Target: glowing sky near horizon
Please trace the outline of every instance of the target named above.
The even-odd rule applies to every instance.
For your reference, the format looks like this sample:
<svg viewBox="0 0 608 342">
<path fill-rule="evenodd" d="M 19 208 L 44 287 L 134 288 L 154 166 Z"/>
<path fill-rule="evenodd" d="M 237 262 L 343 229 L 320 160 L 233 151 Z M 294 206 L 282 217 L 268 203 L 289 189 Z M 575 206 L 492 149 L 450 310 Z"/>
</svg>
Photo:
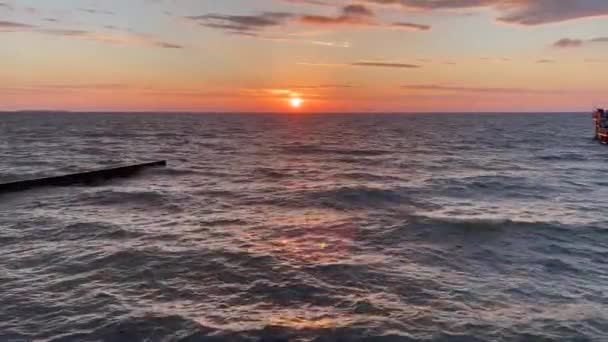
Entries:
<svg viewBox="0 0 608 342">
<path fill-rule="evenodd" d="M 294 110 L 290 99 L 302 98 L 299 111 L 345 112 L 476 111 L 586 111 L 595 106 L 608 105 L 608 0 L 559 1 L 555 0 L 433 0 L 221 0 L 0 0 L 0 110 L 39 109 L 142 111 L 219 111 L 288 112 Z"/>
</svg>

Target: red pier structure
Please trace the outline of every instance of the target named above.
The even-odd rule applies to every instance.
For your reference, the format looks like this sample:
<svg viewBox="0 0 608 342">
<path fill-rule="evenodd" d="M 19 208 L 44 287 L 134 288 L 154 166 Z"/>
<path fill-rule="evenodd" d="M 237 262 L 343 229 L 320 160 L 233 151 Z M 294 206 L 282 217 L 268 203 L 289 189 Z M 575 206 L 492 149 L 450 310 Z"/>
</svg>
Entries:
<svg viewBox="0 0 608 342">
<path fill-rule="evenodd" d="M 604 144 L 608 144 L 608 111 L 603 109 L 597 109 L 593 114 L 594 121 L 595 125 L 595 139 Z"/>
</svg>

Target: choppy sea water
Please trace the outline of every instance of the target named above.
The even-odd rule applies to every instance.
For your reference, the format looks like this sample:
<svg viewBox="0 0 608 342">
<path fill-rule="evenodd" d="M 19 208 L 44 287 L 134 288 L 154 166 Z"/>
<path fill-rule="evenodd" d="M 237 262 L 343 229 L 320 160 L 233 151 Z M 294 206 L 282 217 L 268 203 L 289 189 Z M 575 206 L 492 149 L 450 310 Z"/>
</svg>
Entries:
<svg viewBox="0 0 608 342">
<path fill-rule="evenodd" d="M 0 196 L 0 341 L 380 341 L 608 341 L 608 148 L 592 141 L 591 116 L 576 114 L 265 115 L 107 114 L 16 114 L 0 114 L 0 182 L 68 173 L 130 163 L 167 159 L 170 167 L 146 171 L 135 178 L 116 180 L 101 185 L 40 189 Z"/>
</svg>

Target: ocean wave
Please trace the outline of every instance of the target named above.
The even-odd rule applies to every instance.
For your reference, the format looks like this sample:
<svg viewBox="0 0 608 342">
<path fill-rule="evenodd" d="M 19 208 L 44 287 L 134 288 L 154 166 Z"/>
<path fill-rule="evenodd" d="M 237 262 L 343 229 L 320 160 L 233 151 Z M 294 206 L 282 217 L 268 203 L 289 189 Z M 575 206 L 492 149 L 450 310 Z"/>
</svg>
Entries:
<svg viewBox="0 0 608 342">
<path fill-rule="evenodd" d="M 498 197 L 528 198 L 541 199 L 550 198 L 557 190 L 546 184 L 542 184 L 526 177 L 517 176 L 495 175 L 482 175 L 482 176 L 451 178 L 440 178 L 432 180 L 427 187 L 429 191 L 461 197 L 465 194 L 468 196 L 473 196 L 490 195 Z"/>
<path fill-rule="evenodd" d="M 147 172 L 170 176 L 175 176 L 177 177 L 182 176 L 186 177 L 187 176 L 202 175 L 202 172 L 189 168 L 188 169 L 169 167 L 165 167 L 167 168 L 156 168 L 144 171 Z"/>
<path fill-rule="evenodd" d="M 575 275 L 581 271 L 575 266 L 563 260 L 556 258 L 547 258 L 542 261 L 542 266 L 548 271 L 546 272 L 551 272 L 557 274 L 561 274 L 566 273 Z"/>
<path fill-rule="evenodd" d="M 206 220 L 199 222 L 204 226 L 209 227 L 230 226 L 236 226 L 245 225 L 248 223 L 245 221 L 240 219 L 220 218 L 213 218 L 215 219 Z"/>
<path fill-rule="evenodd" d="M 313 203 L 319 206 L 340 209 L 372 208 L 385 207 L 393 205 L 410 204 L 413 202 L 404 195 L 401 191 L 360 186 L 361 187 L 343 187 L 329 190 L 315 191 L 307 193 L 308 199 Z"/>
<path fill-rule="evenodd" d="M 254 170 L 254 175 L 258 176 L 262 178 L 266 178 L 274 180 L 288 177 L 290 175 L 284 171 L 277 170 L 272 168 L 267 168 L 259 167 Z"/>
<path fill-rule="evenodd" d="M 387 155 L 393 153 L 393 151 L 386 150 L 370 149 L 338 148 L 334 148 L 324 147 L 313 145 L 299 145 L 295 146 L 288 146 L 282 148 L 283 152 L 287 154 L 304 155 L 310 154 L 317 155 L 339 155 L 350 156 L 371 157 Z"/>
<path fill-rule="evenodd" d="M 114 239 L 118 240 L 142 237 L 142 233 L 126 229 L 118 225 L 101 222 L 77 222 L 58 229 L 55 229 L 53 233 L 46 232 L 46 239 L 53 241 L 67 241 L 81 240 Z"/>
<path fill-rule="evenodd" d="M 275 279 L 270 281 L 264 280 L 259 280 L 253 282 L 246 290 L 245 296 L 250 298 L 248 299 L 243 298 L 243 302 L 247 303 L 248 301 L 272 303 L 276 305 L 286 306 L 298 304 L 328 306 L 332 306 L 338 303 L 339 299 L 335 298 L 329 289 L 320 285 L 307 284 L 302 281 L 290 281 L 277 283 Z"/>
<path fill-rule="evenodd" d="M 367 172 L 344 172 L 342 173 L 337 173 L 333 175 L 334 178 L 339 179 L 346 179 L 360 181 L 397 181 L 402 179 L 398 177 L 388 175 L 384 175 Z"/>
<path fill-rule="evenodd" d="M 176 202 L 176 194 L 159 192 L 160 191 L 145 191 L 141 190 L 133 191 L 111 190 L 99 190 L 95 191 L 88 191 L 78 194 L 70 200 L 70 205 L 83 205 L 106 206 L 122 206 L 137 207 L 143 209 L 150 209 L 156 207 L 168 207 L 180 209 Z"/>
<path fill-rule="evenodd" d="M 198 323 L 181 316 L 169 316 L 150 315 L 146 316 L 122 318 L 92 331 L 79 333 L 69 334 L 49 340 L 49 342 L 90 341 L 136 342 L 137 341 L 194 341 L 193 337 L 199 337 L 207 336 L 215 331 L 214 329 L 205 327 Z"/>
<path fill-rule="evenodd" d="M 565 161 L 572 162 L 577 162 L 586 161 L 590 158 L 583 154 L 571 152 L 570 153 L 566 152 L 561 152 L 558 154 L 551 154 L 541 155 L 537 157 L 539 160 L 561 162 Z"/>
<path fill-rule="evenodd" d="M 487 218 L 473 217 L 469 218 L 453 217 L 437 215 L 423 215 L 418 213 L 411 216 L 413 223 L 440 228 L 447 228 L 464 231 L 479 232 L 485 232 L 498 231 L 506 229 L 537 229 L 541 228 L 563 230 L 568 227 L 556 222 L 536 221 L 527 221 L 502 218 Z"/>
<path fill-rule="evenodd" d="M 441 214 L 425 214 L 418 212 L 411 215 L 412 222 L 424 226 L 430 226 L 440 228 L 448 228 L 457 230 L 474 232 L 477 231 L 482 232 L 486 231 L 488 232 L 505 230 L 516 231 L 520 230 L 525 231 L 530 231 L 539 234 L 551 236 L 559 241 L 568 241 L 568 239 L 562 240 L 565 235 L 573 237 L 581 238 L 593 236 L 596 237 L 603 236 L 608 234 L 608 228 L 600 224 L 576 225 L 569 223 L 565 223 L 549 217 L 545 220 L 525 220 L 514 218 L 463 217 L 448 216 Z"/>
<path fill-rule="evenodd" d="M 87 170 L 102 165 L 168 158 L 168 167 L 148 170 L 140 177 L 117 180 L 95 187 L 81 186 L 35 190 L 0 197 L 0 341 L 113 341 L 123 342 L 273 341 L 603 341 L 608 332 L 605 289 L 608 231 L 606 191 L 601 177 L 605 163 L 605 148 L 587 139 L 589 119 L 573 115 L 554 116 L 492 115 L 235 115 L 107 115 L 82 113 L 68 116 L 57 113 L 50 115 L 1 115 L 0 138 L 4 143 L 0 178 Z M 552 132 L 570 133 L 538 136 L 535 131 Z"/>
</svg>

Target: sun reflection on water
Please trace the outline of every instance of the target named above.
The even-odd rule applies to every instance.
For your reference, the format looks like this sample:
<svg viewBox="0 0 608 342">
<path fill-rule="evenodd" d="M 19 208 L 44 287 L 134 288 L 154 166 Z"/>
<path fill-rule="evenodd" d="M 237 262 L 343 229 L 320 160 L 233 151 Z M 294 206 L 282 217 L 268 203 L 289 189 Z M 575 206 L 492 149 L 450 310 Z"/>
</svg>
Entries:
<svg viewBox="0 0 608 342">
<path fill-rule="evenodd" d="M 272 217 L 268 223 L 274 227 L 268 235 L 258 237 L 254 243 L 256 252 L 273 255 L 283 261 L 316 265 L 333 263 L 350 259 L 352 255 L 351 249 L 357 236 L 359 227 L 355 224 L 345 220 L 341 214 L 329 211 L 317 210 L 298 215 L 279 215 Z"/>
</svg>

